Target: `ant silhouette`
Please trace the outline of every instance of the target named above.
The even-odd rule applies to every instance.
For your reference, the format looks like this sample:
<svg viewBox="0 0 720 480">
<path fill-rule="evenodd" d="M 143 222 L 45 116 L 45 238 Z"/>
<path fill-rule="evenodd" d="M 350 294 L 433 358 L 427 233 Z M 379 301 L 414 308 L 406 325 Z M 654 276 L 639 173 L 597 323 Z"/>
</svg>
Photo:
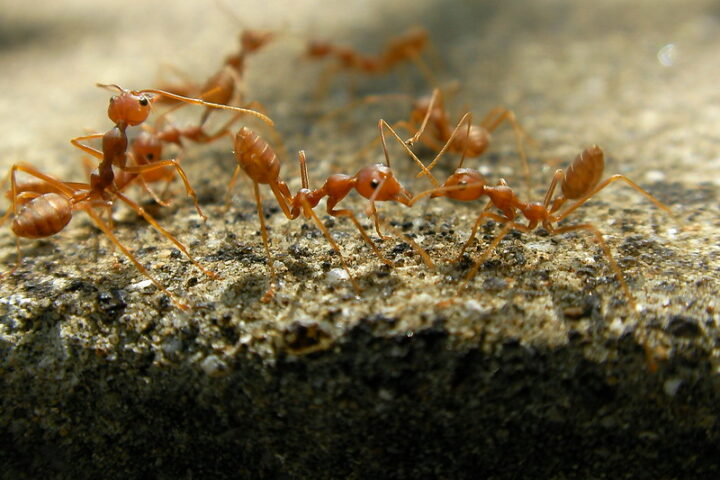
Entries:
<svg viewBox="0 0 720 480">
<path fill-rule="evenodd" d="M 364 55 L 351 47 L 335 45 L 331 43 L 322 41 L 312 41 L 308 43 L 305 56 L 309 59 L 316 60 L 331 58 L 334 62 L 329 64 L 322 76 L 316 92 L 317 98 L 322 97 L 327 90 L 334 75 L 341 72 L 356 73 L 371 75 L 378 75 L 387 73 L 398 65 L 407 61 L 412 61 L 421 73 L 431 85 L 437 84 L 432 71 L 422 58 L 422 52 L 430 45 L 429 35 L 426 29 L 415 27 L 389 40 L 382 51 L 376 55 Z"/>
<path fill-rule="evenodd" d="M 393 262 L 386 259 L 375 243 L 366 232 L 352 210 L 335 208 L 338 204 L 353 189 L 370 201 L 366 214 L 373 216 L 376 230 L 381 239 L 387 239 L 380 231 L 380 219 L 375 208 L 375 202 L 384 201 L 395 201 L 408 205 L 413 198 L 395 177 L 390 167 L 389 156 L 385 147 L 386 165 L 378 164 L 365 167 L 352 176 L 341 174 L 330 175 L 319 189 L 310 191 L 304 152 L 299 155 L 301 169 L 302 187 L 294 197 L 285 182 L 279 178 L 281 163 L 269 144 L 255 133 L 246 127 L 242 127 L 235 136 L 235 155 L 238 163 L 228 186 L 228 196 L 232 190 L 241 170 L 251 179 L 261 228 L 261 233 L 271 275 L 271 285 L 261 301 L 268 302 L 272 297 L 276 289 L 276 273 L 271 258 L 267 228 L 265 224 L 259 185 L 264 184 L 270 187 L 280 208 L 288 219 L 293 220 L 302 213 L 306 218 L 316 218 L 313 210 L 323 198 L 327 197 L 326 208 L 328 214 L 334 217 L 347 217 L 354 224 L 363 239 L 383 263 L 393 267 Z M 432 261 L 425 251 L 410 238 L 393 229 L 395 233 L 417 251 L 429 267 L 433 266 Z M 319 226 L 335 250 L 340 253 L 339 248 L 325 228 Z M 354 288 L 359 292 L 357 283 L 350 274 Z M 382 119 L 378 125 L 388 126 Z M 349 272 L 346 263 L 342 260 L 344 268 Z"/>
</svg>

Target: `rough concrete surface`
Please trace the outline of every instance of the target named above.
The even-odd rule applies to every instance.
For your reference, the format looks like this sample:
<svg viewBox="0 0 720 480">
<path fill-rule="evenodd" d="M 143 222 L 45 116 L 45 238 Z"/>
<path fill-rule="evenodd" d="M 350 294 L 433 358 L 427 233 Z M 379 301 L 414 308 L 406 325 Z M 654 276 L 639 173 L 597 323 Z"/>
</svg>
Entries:
<svg viewBox="0 0 720 480">
<path fill-rule="evenodd" d="M 392 122 L 409 117 L 409 102 L 391 98 L 323 122 L 318 115 L 347 104 L 349 77 L 338 75 L 324 100 L 312 100 L 323 67 L 300 59 L 305 39 L 318 36 L 374 53 L 392 36 L 418 24 L 429 30 L 440 64 L 435 71 L 441 84 L 457 81 L 460 88 L 446 101 L 454 119 L 467 107 L 479 119 L 495 105 L 510 107 L 538 144 L 529 148 L 534 198 L 541 201 L 555 167 L 567 165 L 585 146 L 597 143 L 607 151 L 606 174 L 624 173 L 672 208 L 673 218 L 621 183 L 608 187 L 567 221 L 590 222 L 602 230 L 639 306 L 633 311 L 599 246 L 588 235 L 509 234 L 454 305 L 443 309 L 436 304 L 455 293 L 459 281 L 499 230 L 497 224 L 483 226 L 465 261 L 453 263 L 482 204 L 431 199 L 409 208 L 379 204 L 381 215 L 427 250 L 437 266 L 430 270 L 402 239 L 378 240 L 362 212 L 366 205 L 354 192 L 342 204 L 356 211 L 395 268 L 385 268 L 349 222 L 319 214 L 338 241 L 363 294 L 357 299 L 329 245 L 311 221 L 288 222 L 264 188 L 265 210 L 281 284 L 274 302 L 260 303 L 269 278 L 250 184 L 240 181 L 228 212 L 223 197 L 234 163 L 229 141 L 189 148 L 182 162 L 209 218 L 204 225 L 176 182 L 170 208 L 156 207 L 139 188 L 131 193 L 221 279 L 208 279 L 129 208 L 115 208 L 116 233 L 163 284 L 195 308 L 181 313 L 80 212 L 63 233 L 45 240 L 21 242 L 24 259 L 16 272 L 0 280 L 0 469 L 3 478 L 718 478 L 720 468 L 718 251 L 720 163 L 718 159 L 720 8 L 711 0 L 560 1 L 236 2 L 97 2 L 74 0 L 36 6 L 15 0 L 5 0 L 0 19 L 0 165 L 26 162 L 63 179 L 83 181 L 82 156 L 67 143 L 71 137 L 111 128 L 106 113 L 109 92 L 93 87 L 96 81 L 136 88 L 154 86 L 162 63 L 176 65 L 201 82 L 234 50 L 242 26 L 288 32 L 250 60 L 246 95 L 265 104 L 290 152 L 281 173 L 295 192 L 300 185 L 294 151 L 307 151 L 313 187 L 335 172 L 353 173 L 366 163 L 380 160 L 380 148 L 362 161 L 354 153 L 374 137 L 379 117 Z M 526 194 L 511 129 L 502 127 L 485 157 L 466 160 L 493 180 L 504 177 L 524 198 Z M 387 93 L 428 94 L 431 87 L 410 66 L 386 76 L 353 78 L 356 95 Z M 430 186 L 396 145 L 391 148 L 395 173 L 415 193 Z M 0 233 L 0 257 L 5 272 L 15 262 L 15 240 L 6 222 Z M 450 154 L 435 171 L 442 178 L 458 160 Z M 195 122 L 200 112 L 188 108 L 176 118 Z M 426 163 L 434 152 L 416 149 Z"/>
</svg>

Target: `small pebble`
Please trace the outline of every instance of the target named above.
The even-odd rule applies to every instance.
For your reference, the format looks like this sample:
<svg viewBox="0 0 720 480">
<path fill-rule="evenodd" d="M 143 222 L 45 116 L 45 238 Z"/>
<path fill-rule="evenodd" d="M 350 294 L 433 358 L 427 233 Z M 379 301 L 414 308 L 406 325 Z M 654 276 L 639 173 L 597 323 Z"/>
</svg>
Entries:
<svg viewBox="0 0 720 480">
<path fill-rule="evenodd" d="M 331 270 L 326 273 L 326 280 L 328 284 L 332 286 L 336 286 L 348 280 L 349 280 L 349 276 L 347 272 L 343 269 L 339 268 L 336 268 Z"/>
</svg>

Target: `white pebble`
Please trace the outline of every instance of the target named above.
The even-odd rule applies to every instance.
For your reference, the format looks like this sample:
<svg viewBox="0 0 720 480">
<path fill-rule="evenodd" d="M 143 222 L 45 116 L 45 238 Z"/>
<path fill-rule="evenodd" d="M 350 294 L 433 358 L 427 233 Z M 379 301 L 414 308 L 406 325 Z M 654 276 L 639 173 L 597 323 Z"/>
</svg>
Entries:
<svg viewBox="0 0 720 480">
<path fill-rule="evenodd" d="M 326 277 L 326 282 L 332 286 L 335 286 L 345 281 L 349 280 L 349 274 L 343 269 L 339 268 L 335 268 L 327 272 Z"/>
<path fill-rule="evenodd" d="M 209 355 L 204 358 L 200 364 L 200 366 L 203 370 L 208 376 L 217 376 L 227 369 L 227 365 L 219 358 L 215 355 Z"/>
<path fill-rule="evenodd" d="M 148 279 L 132 284 L 127 287 L 127 290 L 136 291 L 143 290 L 153 285 L 152 281 Z"/>
<path fill-rule="evenodd" d="M 659 170 L 650 170 L 645 173 L 645 181 L 648 182 L 659 182 L 664 181 L 666 177 L 665 173 Z"/>
</svg>

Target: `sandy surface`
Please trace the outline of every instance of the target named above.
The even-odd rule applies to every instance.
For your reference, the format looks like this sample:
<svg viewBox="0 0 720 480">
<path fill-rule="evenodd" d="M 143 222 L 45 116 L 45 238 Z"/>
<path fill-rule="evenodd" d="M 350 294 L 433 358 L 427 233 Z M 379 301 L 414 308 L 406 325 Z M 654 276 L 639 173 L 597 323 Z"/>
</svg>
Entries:
<svg viewBox="0 0 720 480">
<path fill-rule="evenodd" d="M 146 207 L 221 279 L 207 278 L 130 210 L 117 208 L 117 234 L 162 283 L 196 308 L 180 313 L 79 214 L 61 236 L 23 244 L 24 261 L 16 273 L 0 282 L 0 336 L 4 456 L 13 459 L 13 471 L 93 473 L 107 465 L 114 471 L 157 473 L 150 464 L 169 465 L 168 475 L 203 475 L 214 450 L 222 452 L 215 473 L 244 464 L 241 475 L 318 476 L 317 461 L 338 462 L 338 475 L 363 477 L 379 465 L 396 465 L 396 477 L 428 474 L 429 460 L 416 458 L 438 447 L 457 478 L 474 462 L 499 478 L 528 475 L 562 478 L 601 478 L 598 465 L 622 471 L 621 452 L 631 449 L 639 467 L 656 464 L 655 477 L 716 468 L 717 414 L 719 249 L 718 62 L 720 11 L 711 1 L 607 1 L 592 7 L 562 1 L 462 3 L 450 8 L 447 2 L 355 2 L 330 9 L 325 2 L 244 2 L 227 6 L 242 19 L 242 26 L 211 1 L 205 5 L 131 1 L 104 5 L 77 0 L 36 9 L 12 0 L 0 20 L 0 130 L 0 168 L 24 161 L 65 180 L 83 180 L 81 157 L 67 141 L 74 136 L 107 129 L 107 92 L 94 87 L 95 82 L 118 83 L 134 89 L 154 86 L 161 63 L 177 65 L 201 81 L 233 50 L 241 26 L 287 31 L 248 65 L 247 95 L 266 105 L 291 153 L 282 172 L 294 192 L 300 185 L 293 151 L 306 150 L 314 187 L 333 172 L 355 173 L 364 163 L 380 160 L 380 148 L 362 162 L 353 154 L 374 137 L 379 117 L 392 122 L 408 117 L 408 102 L 389 100 L 322 123 L 317 115 L 347 103 L 347 78 L 340 75 L 322 103 L 311 98 L 322 68 L 300 59 L 304 38 L 319 36 L 374 52 L 390 37 L 418 24 L 428 29 L 443 65 L 436 72 L 442 84 L 458 80 L 460 88 L 447 102 L 454 119 L 467 107 L 479 119 L 495 105 L 510 107 L 538 145 L 529 149 L 536 200 L 541 200 L 554 168 L 566 166 L 586 145 L 600 144 L 607 152 L 606 174 L 624 173 L 671 207 L 676 218 L 668 217 L 626 186 L 612 185 L 572 218 L 601 228 L 640 307 L 633 313 L 600 248 L 586 235 L 511 234 L 504 240 L 454 306 L 440 309 L 435 303 L 452 295 L 471 262 L 450 263 L 467 237 L 480 206 L 435 199 L 408 208 L 380 205 L 380 212 L 427 250 L 438 266 L 431 270 L 399 239 L 379 243 L 396 268 L 384 268 L 348 222 L 325 218 L 363 290 L 360 299 L 339 275 L 340 261 L 311 222 L 287 222 L 271 200 L 265 206 L 281 286 L 274 302 L 260 303 L 269 276 L 249 183 L 239 182 L 230 211 L 223 210 L 223 197 L 234 163 L 229 142 L 190 148 L 183 163 L 209 218 L 204 225 L 177 184 L 171 208 Z M 499 129 L 487 156 L 466 163 L 526 194 L 511 130 Z M 391 93 L 428 94 L 429 86 L 409 67 L 389 76 L 354 79 L 359 94 Z M 342 435 L 351 426 L 379 441 L 407 445 L 406 435 L 423 435 L 429 449 L 378 452 Z M 122 429 L 122 423 L 169 428 L 178 448 L 137 453 L 156 439 L 151 431 Z M 393 146 L 395 174 L 415 193 L 429 183 L 414 179 L 417 168 Z M 209 429 L 196 465 L 177 463 L 177 453 L 198 448 L 191 438 L 205 421 Z M 0 234 L 0 258 L 6 267 L 14 261 L 14 240 L 6 223 Z M 478 256 L 499 229 L 489 224 L 469 253 Z M 448 439 L 442 419 L 467 433 L 463 447 Z M 536 450 L 548 423 L 558 430 L 545 455 Z M 504 455 L 521 466 L 516 473 L 484 459 Z M 76 466 L 68 460 L 100 446 L 108 448 Z M 239 460 L 225 453 L 219 431 L 240 451 Z M 660 362 L 657 373 L 647 371 L 644 347 Z M 493 443 L 468 428 L 501 430 Z M 354 192 L 345 202 L 360 215 L 365 205 Z M 402 397 L 395 388 L 402 377 L 416 398 Z M 322 438 L 331 438 L 313 454 L 297 452 Z M 435 172 L 446 175 L 457 160 L 450 155 Z M 509 385 L 518 386 L 513 396 L 494 395 Z M 241 440 L 244 431 L 257 436 L 257 444 Z M 578 445 L 561 456 L 563 441 Z M 152 406 L 172 396 L 168 409 Z M 87 413 L 94 401 L 103 415 Z M 187 110 L 185 120 L 192 121 L 200 113 Z M 417 149 L 426 162 L 433 152 Z M 341 461 L 347 451 L 356 461 Z"/>
</svg>

